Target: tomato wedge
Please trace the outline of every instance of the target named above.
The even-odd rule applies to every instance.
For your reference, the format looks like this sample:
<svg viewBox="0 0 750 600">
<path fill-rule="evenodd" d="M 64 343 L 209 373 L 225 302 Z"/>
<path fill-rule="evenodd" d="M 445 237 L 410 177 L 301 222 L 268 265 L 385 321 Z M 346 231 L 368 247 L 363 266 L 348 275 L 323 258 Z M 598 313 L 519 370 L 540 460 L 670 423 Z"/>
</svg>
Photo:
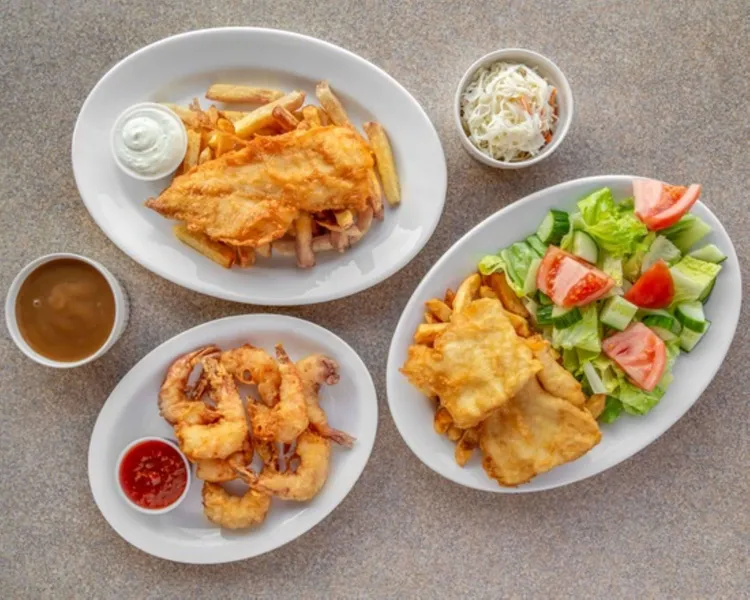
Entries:
<svg viewBox="0 0 750 600">
<path fill-rule="evenodd" d="M 701 188 L 700 184 L 693 184 L 688 187 L 671 185 L 655 180 L 636 180 L 633 184 L 633 188 L 636 216 L 652 231 L 660 230 L 671 226 L 687 213 L 700 196 Z"/>
<path fill-rule="evenodd" d="M 608 356 L 624 371 L 635 385 L 646 391 L 651 391 L 656 387 L 663 375 L 666 365 L 666 349 L 663 341 L 652 331 L 640 322 L 631 325 L 625 330 L 605 339 L 602 344 L 603 351 Z"/>
<path fill-rule="evenodd" d="M 601 297 L 614 287 L 615 283 L 613 279 L 584 261 L 554 246 L 549 246 L 540 266 L 537 276 L 537 287 L 549 297 L 556 305 L 566 307 L 581 306 L 594 301 Z"/>
<path fill-rule="evenodd" d="M 625 299 L 641 308 L 658 309 L 665 308 L 670 305 L 674 297 L 674 285 L 669 268 L 663 260 L 659 260 L 640 276 L 633 286 L 624 295 Z"/>
</svg>

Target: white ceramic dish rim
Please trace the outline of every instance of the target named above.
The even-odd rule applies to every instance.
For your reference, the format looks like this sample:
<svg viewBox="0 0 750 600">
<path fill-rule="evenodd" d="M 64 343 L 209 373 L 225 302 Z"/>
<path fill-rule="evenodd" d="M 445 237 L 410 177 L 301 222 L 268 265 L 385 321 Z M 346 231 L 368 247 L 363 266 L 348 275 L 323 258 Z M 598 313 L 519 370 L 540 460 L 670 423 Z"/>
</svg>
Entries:
<svg viewBox="0 0 750 600">
<path fill-rule="evenodd" d="M 170 561 L 193 564 L 216 564 L 248 559 L 272 551 L 293 541 L 326 519 L 348 495 L 361 476 L 369 461 L 377 434 L 378 412 L 377 395 L 372 377 L 365 363 L 353 348 L 344 340 L 334 333 L 314 323 L 295 317 L 263 313 L 256 313 L 226 317 L 203 323 L 182 332 L 160 344 L 134 365 L 115 387 L 103 405 L 93 429 L 88 451 L 88 469 L 89 485 L 96 505 L 107 522 L 124 540 L 147 553 Z M 144 544 L 140 537 L 136 538 L 118 519 L 110 519 L 111 508 L 102 508 L 105 504 L 100 487 L 104 470 L 97 459 L 98 438 L 104 434 L 98 433 L 100 421 L 105 420 L 119 408 L 109 400 L 117 395 L 119 390 L 127 387 L 129 378 L 136 377 L 141 369 L 168 345 L 180 345 L 183 339 L 212 329 L 219 324 L 241 323 L 250 329 L 254 320 L 280 330 L 296 331 L 303 326 L 318 341 L 325 340 L 346 349 L 348 358 L 364 376 L 358 379 L 371 395 L 372 401 L 364 405 L 363 420 L 372 425 L 365 436 L 360 431 L 355 444 L 365 444 L 361 467 L 357 475 L 340 487 L 340 498 L 321 511 L 318 519 L 291 535 L 278 536 L 271 544 L 259 551 L 237 552 L 236 547 L 228 549 L 221 547 L 209 555 L 197 558 L 187 550 L 182 550 L 177 555 L 158 546 Z"/>
<path fill-rule="evenodd" d="M 442 159 L 440 171 L 432 173 L 432 180 L 440 179 L 440 192 L 432 199 L 432 203 L 440 205 L 429 221 L 421 224 L 422 232 L 421 240 L 375 277 L 363 277 L 361 281 L 343 290 L 331 287 L 329 292 L 312 297 L 296 297 L 267 299 L 247 293 L 241 296 L 228 290 L 203 287 L 200 282 L 172 272 L 157 261 L 145 261 L 128 250 L 124 242 L 111 236 L 101 219 L 89 208 L 86 199 L 82 198 L 93 220 L 118 248 L 144 267 L 173 283 L 200 293 L 231 301 L 264 306 L 298 306 L 327 302 L 354 295 L 381 283 L 403 269 L 424 247 L 432 236 L 441 218 L 447 194 L 447 167 L 441 142 L 434 125 L 423 108 L 407 89 L 384 70 L 373 63 L 346 49 L 315 37 L 278 29 L 254 27 L 219 27 L 190 31 L 164 38 L 137 50 L 122 59 L 106 72 L 88 94 L 78 114 L 71 141 L 74 177 L 79 191 L 81 186 L 75 167 L 74 153 L 81 119 L 98 90 L 129 60 L 160 46 L 179 42 L 185 38 L 211 35 L 218 32 L 271 34 L 297 40 L 320 46 L 341 54 L 358 63 L 361 68 L 377 72 L 380 76 L 385 78 L 402 93 L 404 97 L 423 118 L 434 143 Z"/>
<path fill-rule="evenodd" d="M 127 302 L 120 284 L 111 272 L 99 262 L 79 254 L 71 253 L 51 253 L 35 259 L 22 268 L 13 280 L 6 296 L 5 311 L 6 325 L 13 341 L 25 355 L 41 365 L 54 368 L 65 369 L 78 367 L 96 360 L 106 353 L 116 342 L 122 334 L 123 328 L 122 321 L 127 319 Z M 111 332 L 104 344 L 93 354 L 77 361 L 65 362 L 50 359 L 36 352 L 26 341 L 21 333 L 17 323 L 15 312 L 15 305 L 18 293 L 23 283 L 31 273 L 40 266 L 54 260 L 66 258 L 79 260 L 93 267 L 104 276 L 113 294 L 115 302 L 115 315 Z"/>
<path fill-rule="evenodd" d="M 541 54 L 527 49 L 519 48 L 505 48 L 488 53 L 474 62 L 467 70 L 459 82 L 454 97 L 454 118 L 462 145 L 469 152 L 472 157 L 486 165 L 502 169 L 519 169 L 535 165 L 553 154 L 562 143 L 570 128 L 574 112 L 574 103 L 572 90 L 566 77 L 563 72 L 552 60 Z M 552 73 L 559 87 L 561 99 L 566 108 L 566 117 L 558 126 L 553 137 L 552 143 L 546 145 L 540 154 L 532 158 L 514 162 L 500 161 L 484 153 L 469 140 L 463 128 L 460 111 L 461 96 L 469 81 L 478 69 L 489 64 L 500 61 L 513 55 L 525 57 L 524 63 L 531 67 L 540 66 Z"/>
<path fill-rule="evenodd" d="M 127 175 L 135 179 L 143 181 L 155 181 L 163 178 L 173 173 L 180 165 L 183 161 L 185 153 L 187 149 L 187 132 L 182 121 L 176 113 L 167 107 L 157 103 L 151 102 L 143 102 L 133 105 L 122 111 L 113 124 L 110 135 L 110 147 L 114 161 L 121 170 Z M 179 127 L 181 138 L 182 151 L 178 159 L 173 160 L 174 164 L 169 165 L 155 175 L 142 175 L 134 171 L 123 163 L 115 149 L 115 140 L 118 127 L 122 120 L 128 116 L 133 112 L 143 108 L 148 108 L 156 110 L 169 116 Z"/>
<path fill-rule="evenodd" d="M 129 451 L 138 445 L 145 442 L 154 441 L 163 443 L 174 449 L 180 457 L 186 469 L 187 479 L 185 488 L 180 496 L 171 504 L 165 507 L 157 509 L 151 509 L 140 506 L 131 500 L 122 487 L 122 485 L 118 485 L 118 489 L 122 498 L 135 510 L 144 514 L 153 515 L 165 514 L 173 510 L 182 503 L 187 496 L 191 486 L 193 477 L 191 466 L 187 458 L 177 445 L 171 440 L 157 436 L 146 436 L 138 438 L 127 444 L 120 454 L 116 462 L 115 469 L 115 480 L 120 482 L 119 473 L 122 462 Z"/>
<path fill-rule="evenodd" d="M 575 483 L 602 473 L 630 458 L 648 446 L 671 428 L 697 401 L 716 376 L 735 336 L 741 310 L 742 294 L 741 271 L 737 267 L 734 303 L 737 307 L 736 314 L 727 316 L 732 335 L 721 341 L 721 359 L 708 377 L 704 377 L 691 402 L 671 413 L 669 422 L 662 430 L 644 440 L 636 447 L 609 461 L 595 472 L 571 477 L 564 482 L 548 484 L 541 487 L 529 488 L 527 483 L 515 488 L 503 488 L 487 477 L 487 486 L 460 480 L 441 470 L 437 461 L 419 447 L 396 416 L 399 408 L 393 405 L 400 400 L 394 395 L 395 377 L 403 377 L 398 370 L 401 365 L 397 361 L 399 336 L 409 318 L 410 306 L 414 300 L 422 296 L 423 290 L 429 285 L 432 274 L 439 271 L 454 253 L 458 253 L 480 229 L 502 221 L 515 211 L 521 210 L 539 198 L 555 191 L 559 192 L 583 184 L 610 185 L 614 182 L 627 183 L 643 177 L 626 175 L 600 175 L 571 180 L 542 189 L 523 198 L 489 216 L 466 233 L 449 248 L 424 277 L 407 302 L 396 326 L 389 350 L 387 369 L 387 394 L 389 407 L 400 435 L 406 444 L 419 459 L 436 473 L 460 485 L 487 492 L 512 494 L 541 492 Z M 714 217 L 719 232 L 729 243 L 725 251 L 728 257 L 735 265 L 739 264 L 735 248 L 728 234 L 718 218 L 699 200 L 696 204 Z"/>
</svg>

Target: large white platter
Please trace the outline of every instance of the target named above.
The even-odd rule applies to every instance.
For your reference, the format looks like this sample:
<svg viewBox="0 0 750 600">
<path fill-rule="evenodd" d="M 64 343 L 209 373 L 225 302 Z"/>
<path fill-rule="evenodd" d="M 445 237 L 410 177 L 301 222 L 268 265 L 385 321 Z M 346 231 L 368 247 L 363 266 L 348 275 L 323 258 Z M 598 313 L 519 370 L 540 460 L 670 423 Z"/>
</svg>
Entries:
<svg viewBox="0 0 750 600">
<path fill-rule="evenodd" d="M 249 28 L 228 28 L 190 32 L 166 39 L 139 50 L 113 67 L 95 86 L 80 111 L 72 141 L 72 165 L 80 194 L 94 221 L 119 248 L 149 270 L 177 284 L 205 294 L 234 301 L 266 305 L 295 305 L 322 302 L 348 296 L 377 284 L 401 269 L 422 249 L 434 231 L 444 207 L 447 180 L 445 158 L 436 130 L 416 100 L 396 81 L 373 64 L 341 48 L 317 39 L 284 31 Z M 389 135 L 402 185 L 402 205 L 396 209 L 386 208 L 385 222 L 376 223 L 356 247 L 342 254 L 319 254 L 317 267 L 305 271 L 297 269 L 292 259 L 275 258 L 249 270 L 226 270 L 179 243 L 170 233 L 173 223 L 143 206 L 144 200 L 160 192 L 169 181 L 137 182 L 118 171 L 109 148 L 110 129 L 119 113 L 132 104 L 145 101 L 186 103 L 196 96 L 208 107 L 204 94 L 209 85 L 216 82 L 240 83 L 306 91 L 308 101 L 315 102 L 315 83 L 327 78 L 356 125 L 369 120 L 381 121 Z"/>
<path fill-rule="evenodd" d="M 221 563 L 253 557 L 277 548 L 297 538 L 321 521 L 346 497 L 365 467 L 373 447 L 377 426 L 378 413 L 376 392 L 367 368 L 352 348 L 333 333 L 309 322 L 287 316 L 258 314 L 225 318 L 201 325 L 180 334 L 156 348 L 135 365 L 114 389 L 98 416 L 90 441 L 88 461 L 90 486 L 96 503 L 105 518 L 117 533 L 131 544 L 150 554 L 174 561 L 190 563 Z M 132 509 L 117 492 L 116 463 L 121 450 L 132 440 L 146 436 L 174 437 L 172 428 L 160 417 L 157 406 L 157 395 L 167 368 L 176 357 L 195 348 L 212 343 L 226 349 L 248 342 L 271 351 L 276 343 L 282 343 L 293 361 L 320 351 L 339 362 L 341 379 L 339 384 L 321 389 L 321 404 L 326 411 L 331 426 L 357 437 L 351 450 L 333 446 L 329 478 L 322 490 L 313 500 L 303 503 L 274 500 L 266 521 L 258 528 L 232 532 L 211 524 L 203 515 L 201 500 L 201 482 L 194 478 L 188 496 L 174 511 L 158 516 L 142 514 Z"/>
<path fill-rule="evenodd" d="M 731 241 L 722 225 L 710 210 L 700 201 L 692 211 L 711 225 L 714 232 L 703 241 L 715 243 L 728 256 L 706 308 L 706 315 L 713 325 L 692 353 L 682 353 L 674 370 L 674 381 L 660 403 L 647 415 L 639 417 L 625 415 L 613 424 L 602 426 L 603 438 L 593 450 L 579 459 L 550 471 L 517 488 L 502 488 L 483 471 L 479 457 L 475 456 L 463 469 L 454 462 L 454 444 L 434 432 L 432 422 L 434 411 L 432 403 L 410 384 L 399 371 L 404 362 L 415 330 L 423 318 L 425 301 L 433 297 L 442 297 L 447 286 L 454 289 L 469 274 L 475 271 L 479 259 L 534 232 L 548 210 L 552 208 L 572 210 L 577 200 L 595 190 L 608 185 L 617 199 L 632 196 L 632 176 L 598 176 L 571 181 L 539 191 L 494 214 L 467 233 L 436 263 L 417 288 L 405 308 L 393 336 L 388 360 L 387 387 L 389 407 L 400 433 L 413 452 L 430 468 L 457 483 L 480 490 L 509 493 L 540 491 L 572 483 L 597 474 L 632 456 L 666 432 L 698 399 L 716 374 L 727 353 L 736 329 L 740 312 L 742 287 L 738 259 Z M 704 190 L 704 200 L 711 201 L 711 190 Z"/>
</svg>

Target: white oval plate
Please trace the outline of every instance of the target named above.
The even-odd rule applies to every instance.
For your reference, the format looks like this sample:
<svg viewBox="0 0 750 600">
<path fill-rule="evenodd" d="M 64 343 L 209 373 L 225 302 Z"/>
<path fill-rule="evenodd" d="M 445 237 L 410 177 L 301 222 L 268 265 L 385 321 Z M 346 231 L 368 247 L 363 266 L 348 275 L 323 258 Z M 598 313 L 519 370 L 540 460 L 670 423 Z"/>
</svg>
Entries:
<svg viewBox="0 0 750 600">
<path fill-rule="evenodd" d="M 344 499 L 360 476 L 368 460 L 374 444 L 378 417 L 376 392 L 367 368 L 352 348 L 336 335 L 310 322 L 286 316 L 258 314 L 225 318 L 203 324 L 180 334 L 156 348 L 135 365 L 117 385 L 102 408 L 92 432 L 88 458 L 89 480 L 94 499 L 104 517 L 120 536 L 139 549 L 158 557 L 178 562 L 207 564 L 233 561 L 257 556 L 290 542 L 320 522 Z M 201 500 L 201 482 L 194 478 L 189 494 L 178 507 L 165 515 L 144 515 L 130 508 L 118 492 L 115 472 L 117 459 L 122 449 L 134 439 L 146 436 L 174 437 L 173 430 L 158 413 L 157 396 L 167 368 L 177 356 L 212 342 L 223 348 L 235 347 L 247 342 L 271 351 L 276 343 L 283 343 L 291 358 L 297 360 L 312 353 L 322 352 L 339 362 L 341 379 L 337 385 L 321 388 L 321 400 L 331 425 L 358 438 L 351 449 L 333 448 L 329 478 L 319 495 L 307 503 L 285 502 L 274 499 L 266 521 L 255 529 L 235 531 L 221 529 L 204 518 Z"/>
<path fill-rule="evenodd" d="M 616 199 L 632 196 L 632 176 L 597 176 L 570 181 L 537 192 L 492 215 L 463 236 L 430 270 L 407 303 L 393 336 L 388 359 L 387 388 L 389 407 L 399 431 L 410 448 L 427 466 L 452 481 L 475 489 L 505 493 L 541 491 L 576 482 L 601 472 L 632 456 L 663 434 L 693 405 L 714 377 L 725 357 L 737 327 L 741 303 L 741 285 L 739 264 L 733 245 L 721 223 L 705 205 L 699 202 L 692 211 L 712 226 L 714 232 L 703 241 L 715 243 L 728 257 L 705 309 L 712 326 L 694 352 L 681 354 L 674 370 L 675 379 L 658 405 L 647 415 L 640 417 L 623 416 L 612 425 L 602 425 L 603 439 L 594 449 L 579 459 L 556 468 L 516 488 L 502 488 L 485 474 L 477 452 L 464 469 L 455 464 L 453 443 L 433 431 L 433 404 L 413 387 L 399 371 L 405 360 L 414 332 L 423 319 L 424 302 L 433 297 L 442 297 L 447 287 L 454 288 L 475 269 L 479 259 L 534 232 L 549 209 L 572 210 L 577 201 L 596 189 L 610 186 Z"/>
<path fill-rule="evenodd" d="M 438 223 L 445 200 L 447 174 L 444 154 L 434 126 L 415 99 L 389 75 L 363 58 L 321 40 L 283 31 L 249 28 L 227 28 L 191 32 L 168 38 L 139 50 L 116 65 L 96 85 L 80 110 L 72 141 L 73 170 L 80 194 L 94 221 L 120 249 L 149 270 L 183 287 L 226 300 L 265 305 L 294 305 L 318 303 L 348 296 L 377 284 L 401 269 L 424 247 Z M 402 202 L 397 209 L 386 208 L 384 222 L 376 222 L 363 240 L 345 253 L 319 253 L 317 267 L 301 271 L 290 258 L 274 258 L 251 269 L 224 269 L 177 241 L 170 231 L 174 223 L 143 206 L 144 201 L 167 187 L 169 179 L 147 183 L 129 178 L 117 168 L 109 147 L 110 130 L 119 113 L 132 104 L 145 101 L 187 103 L 195 96 L 207 107 L 204 93 L 216 81 L 305 90 L 309 102 L 316 103 L 314 92 L 317 81 L 328 79 L 356 126 L 369 119 L 381 122 L 389 135 L 401 182 Z"/>
</svg>

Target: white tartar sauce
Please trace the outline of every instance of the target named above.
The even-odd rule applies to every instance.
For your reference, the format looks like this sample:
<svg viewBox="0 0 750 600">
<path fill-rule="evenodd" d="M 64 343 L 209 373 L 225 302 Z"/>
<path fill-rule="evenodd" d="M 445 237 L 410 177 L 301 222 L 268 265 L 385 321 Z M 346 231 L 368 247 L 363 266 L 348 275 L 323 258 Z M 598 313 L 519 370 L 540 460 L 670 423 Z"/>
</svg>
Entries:
<svg viewBox="0 0 750 600">
<path fill-rule="evenodd" d="M 186 147 L 186 132 L 179 118 L 163 106 L 149 104 L 142 104 L 129 108 L 117 121 L 113 134 L 113 150 L 120 163 L 135 174 L 145 177 L 154 177 L 166 175 L 174 171 L 184 158 Z"/>
</svg>

